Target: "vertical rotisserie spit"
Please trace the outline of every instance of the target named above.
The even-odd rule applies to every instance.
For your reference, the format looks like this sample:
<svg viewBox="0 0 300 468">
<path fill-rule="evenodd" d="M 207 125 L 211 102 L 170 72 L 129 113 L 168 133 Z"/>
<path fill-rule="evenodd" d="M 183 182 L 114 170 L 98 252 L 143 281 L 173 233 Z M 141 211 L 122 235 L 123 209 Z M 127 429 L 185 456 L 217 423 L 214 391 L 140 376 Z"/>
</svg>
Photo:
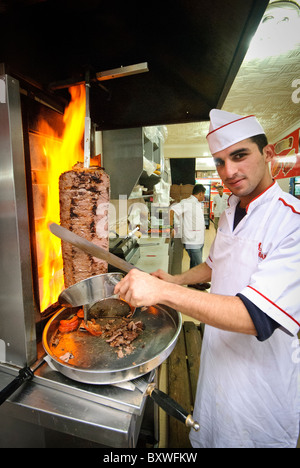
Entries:
<svg viewBox="0 0 300 468">
<path fill-rule="evenodd" d="M 61 225 L 66 228 L 105 249 L 108 249 L 108 209 L 110 197 L 110 188 L 109 177 L 102 168 L 98 168 L 92 167 L 88 169 L 84 168 L 82 164 L 76 164 L 71 170 L 61 174 L 59 181 L 60 213 Z M 102 274 L 107 272 L 107 263 L 103 261 L 86 254 L 75 247 L 68 243 L 62 242 L 62 250 L 65 286 L 66 288 L 82 280 L 94 275 Z"/>
</svg>

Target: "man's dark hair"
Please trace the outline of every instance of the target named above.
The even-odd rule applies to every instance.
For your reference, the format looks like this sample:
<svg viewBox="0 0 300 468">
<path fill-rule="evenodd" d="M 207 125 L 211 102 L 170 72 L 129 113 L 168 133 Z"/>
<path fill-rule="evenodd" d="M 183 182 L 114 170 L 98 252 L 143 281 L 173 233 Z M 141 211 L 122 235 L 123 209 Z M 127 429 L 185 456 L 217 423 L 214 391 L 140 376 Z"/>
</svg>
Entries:
<svg viewBox="0 0 300 468">
<path fill-rule="evenodd" d="M 256 143 L 261 153 L 263 153 L 263 151 L 264 147 L 268 145 L 268 141 L 266 135 L 264 134 L 260 134 L 258 135 L 257 135 L 250 137 L 251 142 Z"/>
<path fill-rule="evenodd" d="M 200 193 L 205 193 L 206 191 L 205 187 L 201 184 L 196 184 L 193 189 L 192 195 L 198 195 Z"/>
</svg>

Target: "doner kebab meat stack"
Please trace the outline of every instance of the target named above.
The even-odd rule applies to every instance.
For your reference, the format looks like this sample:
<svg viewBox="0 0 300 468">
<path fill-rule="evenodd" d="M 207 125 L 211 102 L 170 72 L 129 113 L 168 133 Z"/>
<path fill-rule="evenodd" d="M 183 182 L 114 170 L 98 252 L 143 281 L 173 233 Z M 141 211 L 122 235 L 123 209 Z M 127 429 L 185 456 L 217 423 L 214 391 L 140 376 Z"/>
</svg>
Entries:
<svg viewBox="0 0 300 468">
<path fill-rule="evenodd" d="M 80 236 L 107 250 L 109 249 L 108 230 L 108 209 L 110 198 L 110 184 L 109 177 L 102 168 L 94 167 L 84 168 L 82 163 L 78 163 L 71 170 L 61 174 L 59 181 L 60 213 L 61 225 Z M 66 242 L 62 242 L 62 251 L 64 270 L 65 288 L 91 276 L 107 273 L 108 268 L 107 263 L 102 260 L 93 257 Z"/>
</svg>

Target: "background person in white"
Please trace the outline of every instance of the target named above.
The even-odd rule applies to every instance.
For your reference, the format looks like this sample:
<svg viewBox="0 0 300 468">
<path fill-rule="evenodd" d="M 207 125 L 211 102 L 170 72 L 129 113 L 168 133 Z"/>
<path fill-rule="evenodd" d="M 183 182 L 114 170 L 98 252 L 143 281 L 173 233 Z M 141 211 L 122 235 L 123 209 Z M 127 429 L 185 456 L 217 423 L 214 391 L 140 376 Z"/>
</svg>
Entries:
<svg viewBox="0 0 300 468">
<path fill-rule="evenodd" d="M 268 144 L 264 131 L 254 116 L 243 117 L 215 109 L 210 112 L 210 131 L 207 138 L 220 178 L 233 194 L 229 199 L 229 206 L 222 215 L 216 237 L 206 262 L 181 275 L 173 277 L 161 271 L 148 275 L 133 269 L 117 286 L 116 291 L 127 301 L 136 306 L 160 303 L 174 308 L 206 324 L 202 347 L 200 371 L 194 413 L 194 418 L 200 422 L 200 432 L 191 432 L 191 442 L 194 447 L 250 447 L 289 448 L 296 447 L 299 431 L 300 393 L 299 384 L 299 342 L 297 336 L 300 326 L 300 201 L 282 190 L 272 179 L 269 169 L 269 164 L 275 155 L 273 145 Z M 211 284 L 211 294 L 186 288 L 181 285 L 201 282 L 210 280 Z"/>
<path fill-rule="evenodd" d="M 217 186 L 218 194 L 219 195 L 215 195 L 213 199 L 213 203 L 214 221 L 214 225 L 217 232 L 220 217 L 224 210 L 228 207 L 227 205 L 228 199 L 228 195 L 223 193 L 224 189 L 222 185 Z"/>
<path fill-rule="evenodd" d="M 205 196 L 205 187 L 201 184 L 195 185 L 191 196 L 172 206 L 171 209 L 175 214 L 174 219 L 174 229 L 176 238 L 181 238 L 184 246 L 190 258 L 190 269 L 202 263 L 202 256 L 204 241 L 205 226 L 204 217 L 202 206 Z"/>
</svg>

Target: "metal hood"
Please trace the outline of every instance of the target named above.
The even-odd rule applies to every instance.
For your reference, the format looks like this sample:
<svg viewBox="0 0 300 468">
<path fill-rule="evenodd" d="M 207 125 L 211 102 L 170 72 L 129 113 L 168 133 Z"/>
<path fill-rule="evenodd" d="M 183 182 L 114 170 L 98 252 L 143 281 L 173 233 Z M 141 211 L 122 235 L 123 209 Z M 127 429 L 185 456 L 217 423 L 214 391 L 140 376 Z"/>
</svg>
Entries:
<svg viewBox="0 0 300 468">
<path fill-rule="evenodd" d="M 11 75 L 27 77 L 55 95 L 68 96 L 66 90 L 57 90 L 57 82 L 84 82 L 86 70 L 90 70 L 92 78 L 98 72 L 144 62 L 148 62 L 149 72 L 103 82 L 94 81 L 91 90 L 91 117 L 100 129 L 124 128 L 151 125 L 157 125 L 207 120 L 210 108 L 222 105 L 243 59 L 251 38 L 257 27 L 268 3 L 268 0 L 212 0 L 208 2 L 200 0 L 171 0 L 144 2 L 135 0 L 128 2 L 96 0 L 77 1 L 73 0 L 11 0 L 0 2 L 0 61 L 5 63 Z"/>
</svg>

